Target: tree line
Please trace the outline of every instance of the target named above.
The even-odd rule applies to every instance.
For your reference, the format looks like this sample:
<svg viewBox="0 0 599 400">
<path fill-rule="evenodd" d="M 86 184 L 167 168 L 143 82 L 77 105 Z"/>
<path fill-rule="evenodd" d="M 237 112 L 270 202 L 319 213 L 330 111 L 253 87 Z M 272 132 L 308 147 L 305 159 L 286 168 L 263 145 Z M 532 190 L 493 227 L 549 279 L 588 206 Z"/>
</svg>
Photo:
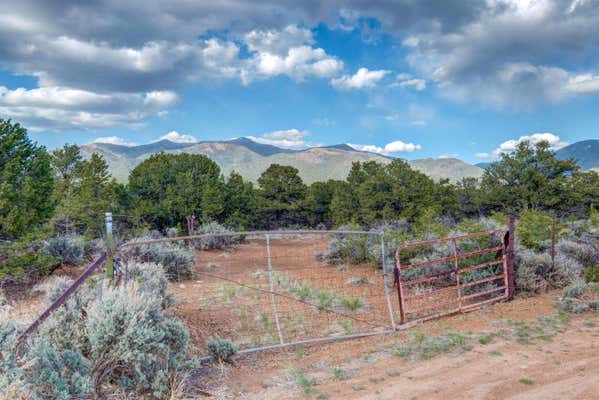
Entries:
<svg viewBox="0 0 599 400">
<path fill-rule="evenodd" d="M 558 160 L 547 142 L 535 143 L 521 142 L 513 153 L 504 154 L 485 171 L 481 179 L 467 178 L 453 185 L 447 180 L 435 181 L 424 174 L 414 170 L 403 160 L 396 159 L 386 164 L 374 162 L 353 163 L 346 180 L 331 180 L 305 185 L 295 167 L 272 164 L 261 175 L 255 184 L 245 180 L 236 171 L 225 177 L 216 163 L 204 155 L 160 153 L 153 155 L 133 169 L 126 184 L 119 183 L 109 174 L 107 162 L 98 153 L 84 160 L 77 145 L 66 144 L 61 148 L 49 152 L 29 139 L 25 128 L 8 120 L 0 120 L 0 237 L 5 240 L 14 240 L 40 230 L 63 234 L 77 233 L 92 237 L 101 237 L 104 211 L 130 215 L 144 227 L 161 230 L 171 227 L 184 227 L 187 216 L 194 214 L 202 222 L 217 222 L 234 229 L 277 229 L 294 227 L 333 228 L 348 224 L 358 224 L 367 228 L 382 222 L 404 219 L 411 223 L 423 215 L 458 220 L 488 215 L 494 212 L 517 213 L 524 210 L 553 211 L 564 217 L 585 218 L 599 205 L 599 175 L 595 172 L 581 172 L 574 159 Z"/>
</svg>

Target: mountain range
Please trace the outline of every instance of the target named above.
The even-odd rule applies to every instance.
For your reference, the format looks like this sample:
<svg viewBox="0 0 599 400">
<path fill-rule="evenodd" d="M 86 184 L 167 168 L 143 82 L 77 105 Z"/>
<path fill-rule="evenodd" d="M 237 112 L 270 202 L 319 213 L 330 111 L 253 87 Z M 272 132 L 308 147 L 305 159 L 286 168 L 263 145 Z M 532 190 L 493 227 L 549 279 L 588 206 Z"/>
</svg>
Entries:
<svg viewBox="0 0 599 400">
<path fill-rule="evenodd" d="M 206 141 L 194 143 L 177 143 L 165 140 L 137 146 L 126 146 L 104 143 L 92 143 L 81 146 L 81 154 L 87 158 L 94 152 L 102 155 L 108 164 L 110 173 L 119 181 L 125 182 L 131 170 L 137 165 L 152 155 L 162 151 L 175 154 L 182 153 L 207 155 L 218 164 L 225 175 L 237 170 L 245 179 L 256 182 L 261 173 L 274 163 L 296 167 L 305 183 L 333 179 L 342 180 L 346 178 L 353 162 L 375 161 L 382 163 L 392 162 L 393 158 L 380 154 L 357 150 L 346 144 L 309 148 L 301 150 L 293 150 L 256 142 L 248 138 L 238 138 L 233 140 L 219 141 Z M 484 173 L 482 169 L 454 158 L 434 159 L 433 158 L 407 161 L 411 166 L 435 179 L 447 178 L 456 181 L 468 176 L 478 177 Z"/>
<path fill-rule="evenodd" d="M 261 173 L 274 163 L 296 167 L 305 183 L 332 179 L 345 180 L 353 162 L 375 161 L 382 163 L 392 162 L 393 158 L 380 154 L 357 150 L 346 144 L 310 148 L 299 150 L 293 150 L 256 142 L 248 138 L 238 138 L 233 140 L 217 141 L 206 141 L 194 143 L 177 143 L 165 140 L 137 146 L 126 146 L 104 143 L 92 143 L 81 146 L 81 152 L 84 157 L 88 157 L 95 152 L 103 156 L 108 164 L 110 173 L 119 181 L 124 182 L 133 168 L 153 154 L 160 152 L 177 154 L 182 153 L 207 155 L 218 164 L 226 176 L 232 171 L 238 171 L 245 179 L 256 182 Z M 427 158 L 406 161 L 414 168 L 437 180 L 446 178 L 454 182 L 466 177 L 480 177 L 490 163 L 482 163 L 472 165 L 455 158 Z M 562 159 L 571 157 L 576 158 L 583 170 L 599 169 L 599 140 L 586 140 L 564 147 L 556 152 L 557 156 Z"/>
</svg>

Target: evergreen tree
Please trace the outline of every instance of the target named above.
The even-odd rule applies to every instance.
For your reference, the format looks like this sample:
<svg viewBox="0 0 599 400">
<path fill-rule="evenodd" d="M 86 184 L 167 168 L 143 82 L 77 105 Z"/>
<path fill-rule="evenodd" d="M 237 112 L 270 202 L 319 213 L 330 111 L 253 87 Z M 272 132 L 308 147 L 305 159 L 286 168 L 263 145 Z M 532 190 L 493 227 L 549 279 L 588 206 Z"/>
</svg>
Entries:
<svg viewBox="0 0 599 400">
<path fill-rule="evenodd" d="M 301 213 L 301 204 L 305 196 L 306 188 L 296 168 L 289 166 L 284 166 L 277 164 L 271 164 L 268 169 L 263 172 L 258 180 L 259 188 L 257 193 L 258 197 L 257 210 L 257 225 L 264 228 L 276 228 L 306 223 Z"/>
<path fill-rule="evenodd" d="M 224 208 L 225 221 L 228 226 L 245 229 L 249 228 L 255 219 L 256 203 L 255 191 L 251 182 L 245 182 L 240 174 L 233 171 L 229 176 L 224 187 Z"/>
<path fill-rule="evenodd" d="M 436 206 L 438 215 L 442 213 L 445 205 L 440 202 L 444 192 L 451 190 L 451 186 L 444 183 L 442 187 L 420 172 L 412 170 L 410 166 L 404 161 L 397 159 L 388 164 L 381 164 L 373 161 L 361 163 L 354 163 L 347 179 L 348 186 L 342 191 L 337 191 L 332 200 L 331 208 L 335 224 L 354 222 L 368 227 L 385 220 L 392 220 L 403 218 L 414 220 L 423 210 Z M 452 200 L 448 198 L 446 206 L 452 211 L 455 207 Z"/>
<path fill-rule="evenodd" d="M 225 208 L 223 182 L 220 178 L 220 169 L 216 163 L 204 155 L 186 154 L 174 154 L 158 153 L 150 157 L 135 168 L 129 176 L 129 189 L 135 213 L 158 229 L 185 224 L 186 217 L 194 213 L 204 222 L 221 220 Z"/>
<path fill-rule="evenodd" d="M 54 200 L 57 205 L 56 211 L 53 219 L 54 225 L 57 229 L 59 233 L 68 234 L 78 230 L 79 227 L 73 225 L 74 221 L 73 219 L 76 203 L 75 197 L 77 188 L 80 182 L 83 160 L 77 145 L 73 145 L 65 144 L 62 148 L 52 151 L 52 165 L 54 169 L 55 181 Z"/>
<path fill-rule="evenodd" d="M 508 212 L 517 212 L 528 209 L 543 210 L 554 208 L 567 198 L 567 181 L 569 176 L 579 170 L 574 159 L 563 160 L 557 159 L 548 142 L 542 141 L 534 145 L 527 141 L 520 142 L 514 152 L 502 154 L 501 161 L 492 163 L 483 175 L 481 186 L 484 204 L 492 208 Z"/>
<path fill-rule="evenodd" d="M 482 194 L 479 182 L 476 178 L 469 177 L 461 180 L 455 186 L 455 190 L 457 206 L 457 214 L 458 218 L 475 218 L 485 213 L 486 211 L 482 204 Z"/>
<path fill-rule="evenodd" d="M 330 212 L 333 223 L 333 226 L 338 227 L 342 225 L 356 222 L 359 209 L 359 204 L 357 196 L 351 184 L 347 182 L 341 182 L 334 190 L 330 206 Z"/>
<path fill-rule="evenodd" d="M 330 180 L 323 182 L 313 182 L 307 189 L 306 195 L 302 207 L 309 225 L 313 227 L 316 227 L 321 224 L 328 228 L 333 227 L 333 217 L 331 213 L 331 202 L 338 187 L 343 184 L 343 182 L 334 180 Z"/>
<path fill-rule="evenodd" d="M 17 123 L 13 123 L 9 120 L 0 119 L 0 236 L 7 238 L 15 238 L 45 223 L 52 215 L 54 208 L 52 193 L 54 189 L 54 182 L 50 156 L 44 148 L 35 144 L 28 138 L 26 130 Z"/>
</svg>

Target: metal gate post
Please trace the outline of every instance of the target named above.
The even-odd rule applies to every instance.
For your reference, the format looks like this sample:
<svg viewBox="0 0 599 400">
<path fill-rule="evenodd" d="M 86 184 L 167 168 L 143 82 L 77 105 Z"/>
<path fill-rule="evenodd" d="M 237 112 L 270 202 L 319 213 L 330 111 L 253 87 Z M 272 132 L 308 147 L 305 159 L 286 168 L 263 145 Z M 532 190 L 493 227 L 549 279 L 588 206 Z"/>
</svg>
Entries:
<svg viewBox="0 0 599 400">
<path fill-rule="evenodd" d="M 271 296 L 271 300 L 277 329 L 279 338 L 281 344 L 284 344 L 284 341 L 279 321 L 275 298 L 274 288 L 273 275 L 271 256 L 270 247 L 270 235 L 267 234 L 266 237 L 267 255 L 269 276 L 269 284 Z"/>
<path fill-rule="evenodd" d="M 106 212 L 105 215 L 106 241 L 106 252 L 107 256 L 106 265 L 106 275 L 108 279 L 112 282 L 114 275 L 114 261 L 113 254 L 114 250 L 113 237 L 113 221 L 111 212 Z"/>
<path fill-rule="evenodd" d="M 398 298 L 400 315 L 400 324 L 403 324 L 405 321 L 405 316 L 404 305 L 403 292 L 401 276 L 401 265 L 399 253 L 399 248 L 396 253 L 396 264 L 394 270 L 394 280 L 396 284 L 398 294 Z"/>
<path fill-rule="evenodd" d="M 500 237 L 500 240 L 502 248 L 502 266 L 504 278 L 504 296 L 507 301 L 509 298 L 509 276 L 508 265 L 507 258 L 508 260 L 507 251 L 507 241 L 509 241 L 509 233 L 506 233 Z"/>
<path fill-rule="evenodd" d="M 384 287 L 385 293 L 389 314 L 391 326 L 394 331 L 396 330 L 396 327 L 393 314 L 393 311 L 390 299 L 388 287 L 387 271 L 386 262 L 386 254 L 385 247 L 384 234 L 382 231 L 380 236 L 381 240 L 381 247 L 382 265 L 383 271 Z"/>
<path fill-rule="evenodd" d="M 511 299 L 514 297 L 515 289 L 515 280 L 514 261 L 515 255 L 514 251 L 515 233 L 515 216 L 511 214 L 509 221 L 509 238 L 507 252 L 507 265 L 509 278 L 508 281 L 509 291 L 508 298 Z"/>
</svg>

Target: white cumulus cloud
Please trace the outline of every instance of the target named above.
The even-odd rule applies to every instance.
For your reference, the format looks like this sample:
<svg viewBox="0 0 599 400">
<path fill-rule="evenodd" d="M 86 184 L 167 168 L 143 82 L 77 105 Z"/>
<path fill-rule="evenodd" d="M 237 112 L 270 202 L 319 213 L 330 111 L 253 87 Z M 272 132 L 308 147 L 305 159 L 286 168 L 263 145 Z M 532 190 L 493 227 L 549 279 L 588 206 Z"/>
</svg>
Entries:
<svg viewBox="0 0 599 400">
<path fill-rule="evenodd" d="M 414 78 L 411 74 L 407 73 L 401 73 L 396 76 L 397 81 L 391 84 L 390 87 L 412 88 L 418 91 L 422 91 L 426 89 L 426 80 L 419 78 Z"/>
<path fill-rule="evenodd" d="M 544 141 L 548 142 L 552 150 L 556 150 L 566 146 L 568 143 L 562 140 L 559 136 L 548 132 L 544 133 L 536 133 L 529 135 L 521 136 L 516 139 L 512 139 L 502 142 L 496 149 L 491 152 L 481 152 L 474 154 L 478 158 L 498 158 L 504 153 L 509 153 L 513 151 L 517 148 L 518 144 L 524 141 L 528 141 L 534 144 Z"/>
<path fill-rule="evenodd" d="M 166 134 L 160 137 L 158 140 L 167 140 L 176 143 L 196 143 L 197 139 L 193 136 L 186 134 L 182 134 L 176 131 L 171 131 Z"/>
<path fill-rule="evenodd" d="M 389 155 L 394 153 L 405 152 L 412 152 L 420 150 L 422 148 L 420 144 L 408 143 L 399 140 L 388 143 L 383 147 L 372 145 L 348 144 L 348 145 L 357 150 L 371 152 L 385 155 Z"/>
<path fill-rule="evenodd" d="M 106 137 L 99 137 L 94 140 L 93 143 L 102 143 L 118 145 L 125 146 L 135 146 L 138 144 L 137 143 L 129 141 L 121 137 L 115 136 L 108 136 Z"/>
<path fill-rule="evenodd" d="M 306 142 L 306 138 L 311 134 L 308 130 L 289 129 L 287 130 L 280 130 L 271 132 L 258 137 L 254 136 L 245 136 L 248 138 L 258 143 L 267 144 L 282 148 L 293 149 L 302 149 L 312 146 Z"/>
<path fill-rule="evenodd" d="M 69 129 L 110 128 L 120 126 L 139 127 L 144 119 L 158 114 L 178 103 L 178 97 L 173 91 L 155 91 L 144 93 L 133 93 L 109 92 L 97 93 L 93 91 L 61 87 L 43 87 L 32 89 L 18 88 L 13 90 L 0 85 L 0 115 L 13 118 L 26 125 L 29 129 L 36 130 L 48 129 L 53 130 Z"/>
<path fill-rule="evenodd" d="M 338 78 L 331 79 L 331 85 L 338 90 L 346 90 L 368 88 L 372 88 L 391 71 L 385 70 L 368 70 L 368 68 L 362 67 L 353 75 L 344 75 Z"/>
</svg>

